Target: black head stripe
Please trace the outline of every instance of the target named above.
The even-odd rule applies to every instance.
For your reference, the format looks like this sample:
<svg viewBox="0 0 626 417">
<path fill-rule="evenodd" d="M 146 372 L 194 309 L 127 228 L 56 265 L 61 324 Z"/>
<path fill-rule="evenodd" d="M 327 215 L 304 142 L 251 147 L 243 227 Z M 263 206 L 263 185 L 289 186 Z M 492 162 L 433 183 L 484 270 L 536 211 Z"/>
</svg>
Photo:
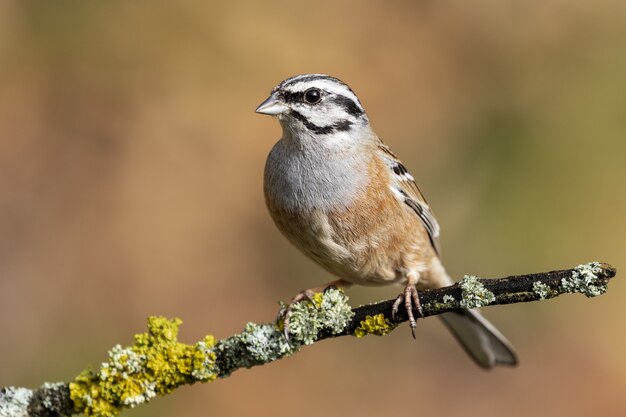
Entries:
<svg viewBox="0 0 626 417">
<path fill-rule="evenodd" d="M 311 75 L 300 76 L 296 76 L 283 81 L 279 87 L 283 88 L 293 84 L 300 83 L 304 83 L 317 80 L 327 80 L 335 82 L 341 85 L 348 86 L 340 80 L 336 78 L 327 75 L 319 74 L 309 74 Z"/>
<path fill-rule="evenodd" d="M 307 83 L 312 81 L 321 80 L 329 81 L 338 85 L 342 86 L 354 94 L 354 91 L 345 83 L 339 79 L 331 76 L 320 74 L 310 74 L 308 75 L 301 75 L 292 77 L 285 80 L 278 85 L 274 88 L 273 92 L 292 86 L 299 83 Z"/>
</svg>

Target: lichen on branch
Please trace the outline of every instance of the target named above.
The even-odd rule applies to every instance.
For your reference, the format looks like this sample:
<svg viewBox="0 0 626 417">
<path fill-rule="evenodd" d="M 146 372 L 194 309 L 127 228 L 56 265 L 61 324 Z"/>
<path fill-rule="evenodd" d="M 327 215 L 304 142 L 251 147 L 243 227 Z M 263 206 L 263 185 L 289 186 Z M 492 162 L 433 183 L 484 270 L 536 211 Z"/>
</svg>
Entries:
<svg viewBox="0 0 626 417">
<path fill-rule="evenodd" d="M 127 347 L 115 346 L 108 352 L 109 360 L 102 363 L 98 370 L 85 369 L 69 386 L 70 396 L 74 404 L 75 411 L 89 416 L 112 417 L 118 414 L 125 407 L 134 407 L 149 401 L 156 396 L 169 394 L 180 385 L 214 380 L 217 376 L 217 369 L 213 347 L 215 343 L 214 337 L 209 335 L 194 345 L 189 345 L 178 342 L 177 337 L 181 320 L 177 319 L 170 320 L 162 317 L 149 317 L 148 322 L 148 332 L 136 335 L 134 345 Z"/>
<path fill-rule="evenodd" d="M 340 290 L 333 288 L 315 295 L 312 301 L 304 301 L 294 306 L 290 317 L 289 340 L 284 337 L 281 321 L 263 324 L 248 323 L 242 332 L 218 341 L 211 334 L 191 346 L 177 341 L 180 320 L 157 317 L 148 318 L 148 332 L 136 335 L 131 346 L 116 345 L 109 351 L 108 358 L 97 370 L 86 369 L 71 383 L 47 383 L 34 390 L 10 387 L 0 389 L 0 417 L 50 417 L 80 413 L 96 417 L 113 417 L 126 407 L 133 407 L 174 391 L 180 385 L 211 381 L 231 374 L 238 369 L 261 365 L 295 354 L 302 347 L 326 338 L 348 335 L 362 337 L 368 334 L 385 335 L 394 330 L 398 324 L 409 319 L 401 308 L 395 318 L 391 318 L 392 299 L 351 309 L 346 295 Z M 474 276 L 466 276 L 458 283 L 448 287 L 424 291 L 419 294 L 425 317 L 460 309 L 549 299 L 565 293 L 581 293 L 591 298 L 607 292 L 607 284 L 617 271 L 609 265 L 594 262 L 571 269 L 493 279 L 481 279 Z"/>
<path fill-rule="evenodd" d="M 169 319 L 162 317 L 149 317 L 147 333 L 136 334 L 134 343 L 126 348 L 116 344 L 108 353 L 109 358 L 96 370 L 86 369 L 73 382 L 69 383 L 70 397 L 73 403 L 75 412 L 96 417 L 114 417 L 124 408 L 140 405 L 158 396 L 169 394 L 180 385 L 209 382 L 229 375 L 237 369 L 253 367 L 277 360 L 297 352 L 302 346 L 314 343 L 322 333 L 339 334 L 349 323 L 354 313 L 347 302 L 348 298 L 341 290 L 331 289 L 323 293 L 316 294 L 312 302 L 307 301 L 295 305 L 291 316 L 290 340 L 286 340 L 279 323 L 258 324 L 248 323 L 242 333 L 217 341 L 211 334 L 192 346 L 177 341 L 179 327 L 183 322 L 179 319 Z"/>
</svg>

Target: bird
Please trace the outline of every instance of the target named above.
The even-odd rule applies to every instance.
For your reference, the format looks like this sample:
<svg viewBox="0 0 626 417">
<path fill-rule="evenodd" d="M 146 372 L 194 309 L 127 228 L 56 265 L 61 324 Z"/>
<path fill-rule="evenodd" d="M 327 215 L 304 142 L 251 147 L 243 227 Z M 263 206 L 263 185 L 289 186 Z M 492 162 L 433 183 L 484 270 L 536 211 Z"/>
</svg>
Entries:
<svg viewBox="0 0 626 417">
<path fill-rule="evenodd" d="M 360 100 L 349 86 L 337 78 L 323 74 L 303 74 L 288 78 L 279 83 L 256 109 L 256 113 L 275 117 L 282 128 L 282 136 L 269 152 L 264 169 L 264 191 L 266 206 L 277 228 L 294 246 L 336 278 L 327 284 L 302 291 L 294 297 L 284 313 L 284 330 L 287 337 L 289 315 L 292 306 L 329 287 L 404 285 L 404 289 L 393 303 L 392 316 L 404 305 L 413 335 L 416 324 L 414 309 L 421 315 L 418 290 L 437 288 L 454 284 L 441 262 L 440 227 L 430 207 L 411 174 L 389 147 L 374 132 Z M 439 316 L 472 359 L 483 368 L 491 368 L 497 365 L 517 365 L 517 356 L 510 342 L 476 310 L 460 309 Z"/>
</svg>

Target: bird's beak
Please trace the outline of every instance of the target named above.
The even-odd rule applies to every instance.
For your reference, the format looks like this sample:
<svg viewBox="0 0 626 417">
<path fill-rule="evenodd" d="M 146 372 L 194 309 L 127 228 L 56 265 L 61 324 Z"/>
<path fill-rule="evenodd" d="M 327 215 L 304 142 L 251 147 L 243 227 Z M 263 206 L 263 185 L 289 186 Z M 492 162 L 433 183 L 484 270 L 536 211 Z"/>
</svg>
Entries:
<svg viewBox="0 0 626 417">
<path fill-rule="evenodd" d="M 256 113 L 275 116 L 286 112 L 289 110 L 288 106 L 281 101 L 275 94 L 272 94 L 255 109 Z"/>
</svg>

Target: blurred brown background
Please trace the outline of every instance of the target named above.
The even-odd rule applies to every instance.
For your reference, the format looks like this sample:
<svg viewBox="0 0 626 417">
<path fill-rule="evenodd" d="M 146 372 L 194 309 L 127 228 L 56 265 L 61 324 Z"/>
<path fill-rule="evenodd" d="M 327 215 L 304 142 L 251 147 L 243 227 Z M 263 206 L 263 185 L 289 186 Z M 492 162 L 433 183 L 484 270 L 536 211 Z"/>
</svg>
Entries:
<svg viewBox="0 0 626 417">
<path fill-rule="evenodd" d="M 574 2 L 567 0 L 504 1 L 471 1 L 266 3 L 252 1 L 210 2 L 4 2 L 0 3 L 0 354 L 0 385 L 37 386 L 44 381 L 69 380 L 88 364 L 99 365 L 112 345 L 130 343 L 134 333 L 144 331 L 146 316 L 157 314 L 184 319 L 180 339 L 191 343 L 210 332 L 221 338 L 241 330 L 247 321 L 273 320 L 279 299 L 287 300 L 300 289 L 328 281 L 328 275 L 293 249 L 275 229 L 263 205 L 262 174 L 266 154 L 280 134 L 279 124 L 253 111 L 277 82 L 296 73 L 324 72 L 349 82 L 367 109 L 376 130 L 412 170 L 443 226 L 442 242 L 446 267 L 457 279 L 466 273 L 489 277 L 570 267 L 593 260 L 607 261 L 624 271 L 626 223 L 626 3 L 618 1 Z M 624 415 L 623 395 L 626 384 L 625 278 L 619 274 L 606 295 L 596 299 L 572 296 L 542 303 L 489 308 L 485 312 L 517 346 L 522 361 L 518 369 L 479 370 L 435 319 L 419 323 L 417 342 L 406 327 L 385 338 L 343 339 L 311 346 L 296 356 L 213 383 L 182 388 L 172 395 L 123 414 L 129 416 L 270 415 L 274 416 L 413 415 L 555 416 Z M 394 296 L 399 288 L 350 290 L 354 305 Z"/>
</svg>

